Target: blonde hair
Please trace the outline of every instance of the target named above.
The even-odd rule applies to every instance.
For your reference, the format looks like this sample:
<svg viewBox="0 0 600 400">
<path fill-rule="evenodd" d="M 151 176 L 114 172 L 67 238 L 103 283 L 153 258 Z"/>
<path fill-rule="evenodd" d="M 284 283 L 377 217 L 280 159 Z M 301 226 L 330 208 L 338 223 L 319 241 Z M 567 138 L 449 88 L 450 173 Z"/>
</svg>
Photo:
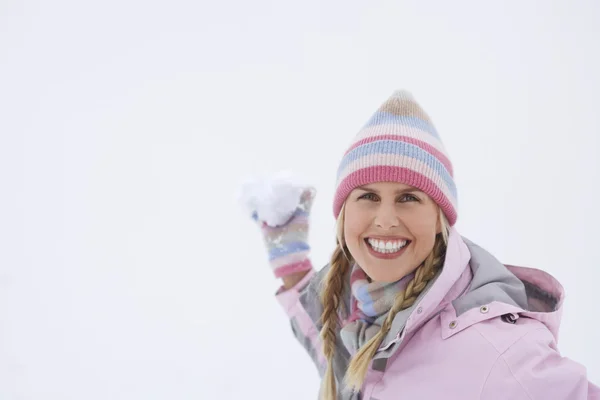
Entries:
<svg viewBox="0 0 600 400">
<path fill-rule="evenodd" d="M 379 332 L 360 348 L 350 361 L 344 380 L 349 389 L 356 391 L 360 390 L 366 375 L 370 362 L 390 329 L 395 316 L 400 311 L 412 306 L 429 281 L 434 277 L 442 265 L 449 234 L 449 224 L 443 212 L 439 208 L 439 220 L 442 230 L 436 237 L 434 247 L 423 263 L 415 271 L 414 278 L 409 282 L 404 290 L 397 294 L 395 301 L 385 319 Z M 345 203 L 341 210 L 337 220 L 336 247 L 331 257 L 330 268 L 325 278 L 321 299 L 323 310 L 321 317 L 322 327 L 320 334 L 323 345 L 323 352 L 327 362 L 327 367 L 324 378 L 321 394 L 321 400 L 336 400 L 337 394 L 336 383 L 333 368 L 333 360 L 335 351 L 336 335 L 338 328 L 338 310 L 343 305 L 342 294 L 345 280 L 349 272 L 352 262 L 350 255 L 343 236 Z"/>
</svg>

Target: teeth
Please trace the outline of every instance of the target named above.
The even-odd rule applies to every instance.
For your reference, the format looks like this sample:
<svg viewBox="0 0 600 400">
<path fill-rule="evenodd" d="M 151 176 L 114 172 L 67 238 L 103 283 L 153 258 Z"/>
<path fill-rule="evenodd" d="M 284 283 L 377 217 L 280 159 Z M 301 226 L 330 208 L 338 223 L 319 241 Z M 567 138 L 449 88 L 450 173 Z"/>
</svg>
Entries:
<svg viewBox="0 0 600 400">
<path fill-rule="evenodd" d="M 383 253 L 391 253 L 396 252 L 407 244 L 407 241 L 388 241 L 386 242 L 381 240 L 371 239 L 369 237 L 368 241 L 372 248 L 377 251 Z"/>
</svg>

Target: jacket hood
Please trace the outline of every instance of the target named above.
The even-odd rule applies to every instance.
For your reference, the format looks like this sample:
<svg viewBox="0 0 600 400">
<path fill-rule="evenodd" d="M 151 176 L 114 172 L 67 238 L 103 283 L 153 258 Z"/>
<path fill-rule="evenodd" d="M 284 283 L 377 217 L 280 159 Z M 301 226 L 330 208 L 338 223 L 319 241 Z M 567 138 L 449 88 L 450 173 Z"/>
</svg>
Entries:
<svg viewBox="0 0 600 400">
<path fill-rule="evenodd" d="M 564 289 L 558 280 L 548 273 L 538 269 L 503 264 L 487 251 L 471 241 L 463 237 L 462 239 L 466 245 L 471 256 L 469 263 L 472 277 L 469 287 L 464 295 L 452 302 L 458 317 L 470 310 L 494 303 L 501 305 L 499 312 L 511 313 L 536 319 L 545 324 L 557 341 L 562 313 L 562 305 L 564 301 Z"/>
</svg>

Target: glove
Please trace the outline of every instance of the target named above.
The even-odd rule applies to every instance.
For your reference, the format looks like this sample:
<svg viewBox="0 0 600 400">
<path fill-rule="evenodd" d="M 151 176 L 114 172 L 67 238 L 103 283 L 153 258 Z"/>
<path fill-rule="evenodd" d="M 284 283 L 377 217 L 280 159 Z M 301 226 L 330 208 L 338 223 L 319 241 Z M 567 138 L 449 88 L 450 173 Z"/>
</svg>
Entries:
<svg viewBox="0 0 600 400">
<path fill-rule="evenodd" d="M 286 172 L 282 172 L 270 178 L 251 181 L 243 185 L 241 193 L 241 200 L 252 217 L 260 226 L 264 242 L 268 251 L 269 263 L 274 275 L 279 278 L 299 272 L 312 269 L 312 265 L 308 256 L 310 249 L 308 242 L 309 220 L 310 212 L 316 191 L 313 187 L 302 183 L 297 178 Z"/>
</svg>

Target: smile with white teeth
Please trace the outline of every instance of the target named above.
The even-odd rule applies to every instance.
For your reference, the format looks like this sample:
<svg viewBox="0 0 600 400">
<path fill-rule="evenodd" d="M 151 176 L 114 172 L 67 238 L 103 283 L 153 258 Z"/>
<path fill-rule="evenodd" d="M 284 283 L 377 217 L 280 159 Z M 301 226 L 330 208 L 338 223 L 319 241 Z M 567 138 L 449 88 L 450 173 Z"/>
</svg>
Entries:
<svg viewBox="0 0 600 400">
<path fill-rule="evenodd" d="M 385 241 L 369 238 L 366 240 L 372 249 L 380 253 L 386 254 L 398 252 L 401 249 L 407 245 L 408 241 L 404 240 Z"/>
</svg>

